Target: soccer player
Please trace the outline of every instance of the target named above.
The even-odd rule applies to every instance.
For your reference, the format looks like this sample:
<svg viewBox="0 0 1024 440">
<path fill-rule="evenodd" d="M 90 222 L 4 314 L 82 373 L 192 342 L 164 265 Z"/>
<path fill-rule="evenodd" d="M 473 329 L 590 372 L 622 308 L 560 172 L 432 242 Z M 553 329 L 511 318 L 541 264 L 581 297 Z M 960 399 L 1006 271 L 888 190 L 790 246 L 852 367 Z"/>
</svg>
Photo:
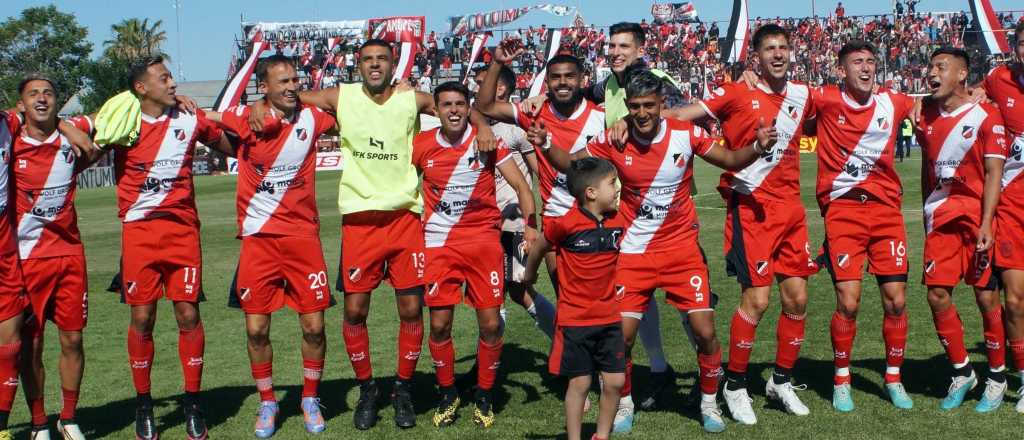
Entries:
<svg viewBox="0 0 1024 440">
<path fill-rule="evenodd" d="M 994 265 L 1001 276 L 1002 285 L 1006 293 L 1006 305 L 1005 328 L 1008 345 L 1016 367 L 1024 374 L 1024 243 L 1021 239 L 1024 235 L 1024 197 L 1021 193 L 1023 182 L 1021 172 L 1024 168 L 1022 157 L 1024 150 L 1024 112 L 1020 111 L 1024 103 L 1024 20 L 1015 27 L 1015 58 L 1012 63 L 993 68 L 982 83 L 986 94 L 999 109 L 1007 130 L 1007 141 L 1011 146 L 1003 172 L 1002 190 L 995 220 L 996 236 Z M 1024 387 L 1021 388 L 1016 408 L 1017 412 L 1024 413 Z M 995 409 L 1000 399 L 991 401 L 997 404 L 986 408 Z"/>
<path fill-rule="evenodd" d="M 366 430 L 377 424 L 381 392 L 373 377 L 366 320 L 369 313 L 370 295 L 386 277 L 394 290 L 400 323 L 397 340 L 397 377 L 392 395 L 396 425 L 401 428 L 412 428 L 416 422 L 410 382 L 421 352 L 423 335 L 422 310 L 424 256 L 421 220 L 422 199 L 419 193 L 419 177 L 411 163 L 412 141 L 418 130 L 420 113 L 435 115 L 433 97 L 427 93 L 398 91 L 392 83 L 394 56 L 390 43 L 370 38 L 359 48 L 358 67 L 364 82 L 315 91 L 299 92 L 300 102 L 337 114 L 345 170 L 340 180 L 338 204 L 342 215 L 342 245 L 338 287 L 345 295 L 343 334 L 348 355 L 360 385 L 360 394 L 352 420 L 357 429 Z M 495 144 L 493 133 L 482 116 L 474 111 L 469 117 L 477 132 L 477 148 L 482 152 L 493 151 Z M 255 131 L 262 131 L 265 113 L 257 106 L 250 114 L 249 122 Z"/>
<path fill-rule="evenodd" d="M 13 165 L 14 197 L 19 255 L 25 287 L 31 303 L 31 313 L 24 323 L 21 348 L 21 372 L 26 399 L 32 415 L 30 439 L 49 439 L 44 401 L 43 337 L 45 321 L 50 320 L 57 325 L 61 348 L 60 369 L 63 406 L 57 426 L 63 438 L 84 439 L 83 433 L 74 419 L 84 367 L 82 332 L 87 322 L 87 270 L 74 204 L 77 174 L 90 164 L 87 159 L 77 157 L 68 138 L 58 130 L 56 87 L 45 77 L 31 76 L 19 82 L 17 110 L 25 116 L 21 135 L 14 140 L 10 160 Z M 85 116 L 70 121 L 78 130 L 92 132 L 92 121 Z"/>
<path fill-rule="evenodd" d="M 843 46 L 839 52 L 838 69 L 844 87 L 824 86 L 812 92 L 816 113 L 815 122 L 819 141 L 817 195 L 825 226 L 824 260 L 834 283 L 837 299 L 830 327 L 835 367 L 833 405 L 839 411 L 848 412 L 854 409 L 850 388 L 850 365 L 862 289 L 863 268 L 867 259 L 868 271 L 875 275 L 881 293 L 884 316 L 882 330 L 886 356 L 885 388 L 893 404 L 898 408 L 909 409 L 913 404 L 902 384 L 900 371 L 906 346 L 908 321 L 905 304 L 908 263 L 906 235 L 902 211 L 902 185 L 894 163 L 894 148 L 902 121 L 910 115 L 915 105 L 913 97 L 888 91 L 876 91 L 876 50 L 869 42 L 853 41 Z"/>
<path fill-rule="evenodd" d="M 698 347 L 699 384 L 702 391 L 701 412 L 704 430 L 720 433 L 726 428 L 716 401 L 721 368 L 721 349 L 715 333 L 707 266 L 698 244 L 699 223 L 689 190 L 692 179 L 692 159 L 695 154 L 720 168 L 740 170 L 758 159 L 764 150 L 771 147 L 774 128 L 758 127 L 758 143 L 740 150 L 714 147 L 717 142 L 702 129 L 690 123 L 660 117 L 664 102 L 660 78 L 649 72 L 641 72 L 632 76 L 626 88 L 630 136 L 622 148 L 614 147 L 604 134 L 591 141 L 585 149 L 572 156 L 577 159 L 590 155 L 605 159 L 615 164 L 622 187 L 623 209 L 619 212 L 627 224 L 616 271 L 615 282 L 626 351 L 625 387 L 629 387 L 632 370 L 631 354 L 639 325 L 656 288 L 666 290 L 667 300 L 692 324 Z M 544 151 L 557 169 L 566 169 L 569 165 L 568 155 L 562 150 L 549 148 Z"/>
<path fill-rule="evenodd" d="M 197 141 L 223 151 L 231 148 L 221 130 L 200 111 L 194 114 L 180 110 L 175 81 L 161 56 L 140 59 L 130 67 L 128 78 L 132 91 L 140 101 L 142 114 L 139 137 L 134 145 L 113 146 L 117 183 L 118 215 L 122 222 L 121 292 L 123 301 L 131 307 L 131 318 L 127 333 L 128 358 L 136 394 L 136 437 L 145 440 L 158 438 L 151 394 L 151 371 L 155 349 L 153 334 L 159 300 L 164 297 L 172 301 L 178 329 L 178 350 L 185 391 L 184 413 L 187 439 L 206 439 L 208 433 L 199 398 L 204 360 L 205 336 L 198 305 L 201 300 L 202 265 L 199 226 L 192 175 L 193 155 Z"/>
<path fill-rule="evenodd" d="M 774 24 L 767 24 L 757 30 L 751 38 L 762 80 L 752 92 L 744 82 L 730 83 L 714 91 L 709 99 L 677 109 L 670 109 L 665 113 L 670 117 L 685 120 L 697 120 L 708 116 L 720 121 L 728 148 L 739 148 L 752 144 L 760 124 L 776 127 L 778 145 L 764 152 L 758 160 L 741 171 L 723 173 L 719 189 L 728 203 L 724 244 L 728 272 L 736 276 L 742 287 L 740 306 L 733 315 L 730 327 L 729 357 L 723 394 L 732 415 L 740 424 L 757 424 L 746 386 L 746 373 L 755 338 L 757 326 L 767 308 L 773 281 L 778 281 L 782 305 L 776 331 L 777 346 L 775 369 L 766 386 L 766 397 L 780 401 L 787 412 L 800 416 L 809 414 L 808 408 L 800 401 L 791 382 L 792 372 L 804 338 L 807 296 L 807 277 L 819 270 L 810 255 L 805 211 L 800 199 L 799 144 L 804 122 L 812 110 L 810 91 L 807 86 L 786 80 L 790 65 L 791 48 L 787 31 Z"/>
<path fill-rule="evenodd" d="M 593 374 L 600 373 L 602 388 L 596 430 L 592 439 L 604 440 L 609 438 L 624 378 L 625 365 L 621 318 L 614 304 L 616 295 L 613 279 L 620 243 L 623 239 L 626 226 L 623 216 L 618 214 L 619 188 L 615 168 L 610 162 L 597 158 L 584 158 L 573 163 L 568 176 L 568 190 L 578 202 L 561 216 L 548 218 L 543 231 L 547 240 L 538 240 L 538 247 L 530 253 L 527 263 L 527 283 L 536 280 L 538 266 L 553 244 L 557 250 L 557 261 L 561 284 L 556 317 L 556 332 L 549 357 L 549 373 L 567 377 L 569 382 L 564 401 L 568 440 L 580 440 L 584 407 Z"/>
<path fill-rule="evenodd" d="M 1005 391 L 1005 337 L 998 294 L 992 275 L 993 219 L 999 199 L 1000 187 L 1007 150 L 1004 126 L 998 109 L 990 105 L 972 103 L 964 83 L 968 75 L 969 57 L 963 49 L 944 47 L 932 52 L 926 80 L 932 94 L 925 100 L 917 126 L 917 139 L 922 148 L 922 180 L 925 234 L 923 283 L 928 287 L 928 301 L 938 336 L 955 371 L 947 394 L 940 406 L 945 411 L 961 406 L 967 393 L 977 385 L 977 378 L 969 363 L 962 323 L 952 299 L 953 288 L 962 280 L 974 287 L 976 300 L 982 315 L 990 372 L 985 391 L 977 409 L 986 412 Z"/>
<path fill-rule="evenodd" d="M 280 126 L 275 129 L 265 128 L 262 133 L 253 133 L 248 125 L 250 106 L 236 106 L 210 118 L 218 118 L 225 128 L 239 136 L 238 165 L 239 172 L 236 204 L 241 244 L 240 258 L 232 290 L 232 302 L 245 312 L 248 351 L 251 370 L 261 401 L 254 430 L 257 437 L 268 438 L 275 433 L 278 405 L 274 394 L 272 377 L 274 353 L 270 338 L 271 314 L 286 305 L 298 314 L 302 334 L 301 349 L 304 382 L 300 402 L 306 430 L 312 434 L 325 431 L 325 422 L 320 410 L 318 388 L 324 366 L 326 339 L 324 331 L 324 310 L 333 303 L 319 236 L 319 218 L 315 193 L 316 143 L 322 134 L 336 127 L 334 118 L 316 107 L 300 105 L 298 100 L 299 78 L 292 60 L 279 54 L 260 60 L 256 70 L 257 81 L 264 98 L 253 106 L 265 106 L 273 116 L 280 116 Z"/>
<path fill-rule="evenodd" d="M 25 292 L 13 219 L 13 208 L 10 197 L 15 194 L 12 190 L 13 186 L 10 175 L 12 171 L 12 140 L 20 134 L 21 119 L 19 115 L 0 112 L 0 379 L 4 380 L 0 386 L 0 440 L 9 440 L 13 438 L 8 430 L 8 419 L 17 390 L 18 380 L 18 357 L 21 345 L 20 335 L 24 322 L 23 313 L 29 302 Z"/>
<path fill-rule="evenodd" d="M 479 427 L 488 428 L 494 424 L 491 391 L 495 382 L 503 344 L 499 311 L 504 299 L 504 266 L 498 225 L 501 219 L 495 194 L 495 174 L 500 174 L 515 192 L 526 223 L 523 242 L 527 250 L 537 237 L 533 195 L 528 184 L 502 143 L 495 152 L 481 153 L 475 149 L 475 130 L 467 125 L 470 109 L 468 88 L 457 82 L 447 82 L 438 86 L 434 92 L 441 127 L 421 133 L 414 139 L 412 162 L 422 174 L 423 180 L 421 192 L 424 198 L 423 228 L 425 245 L 425 303 L 430 309 L 430 337 L 428 342 L 441 394 L 441 400 L 433 417 L 434 425 L 440 427 L 454 424 L 460 402 L 454 375 L 455 353 L 452 335 L 455 305 L 462 302 L 461 287 L 466 284 L 466 302 L 475 308 L 480 335 L 477 346 L 477 387 L 473 420 Z"/>
</svg>

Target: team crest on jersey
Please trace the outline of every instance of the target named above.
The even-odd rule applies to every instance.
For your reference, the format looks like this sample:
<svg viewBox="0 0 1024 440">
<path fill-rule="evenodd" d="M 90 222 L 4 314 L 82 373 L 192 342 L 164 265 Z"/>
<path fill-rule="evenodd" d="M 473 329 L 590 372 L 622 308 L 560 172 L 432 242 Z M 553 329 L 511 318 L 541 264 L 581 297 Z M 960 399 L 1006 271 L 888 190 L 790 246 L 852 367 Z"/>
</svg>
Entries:
<svg viewBox="0 0 1024 440">
<path fill-rule="evenodd" d="M 1 150 L 0 151 L 0 161 L 4 164 L 8 163 L 8 151 L 5 149 Z"/>
<path fill-rule="evenodd" d="M 352 282 L 356 282 L 360 280 L 362 275 L 362 270 L 358 267 L 350 267 L 348 270 L 348 279 Z"/>
<path fill-rule="evenodd" d="M 849 254 L 841 254 L 837 256 L 837 265 L 841 268 L 846 268 L 849 264 L 849 258 L 850 260 Z"/>
<path fill-rule="evenodd" d="M 184 129 L 176 128 L 178 129 L 174 129 L 174 134 L 176 139 L 180 141 L 184 141 L 186 138 L 186 134 Z"/>
<path fill-rule="evenodd" d="M 137 285 L 136 281 L 126 281 L 125 284 L 125 294 L 130 295 L 134 293 L 136 289 Z"/>
<path fill-rule="evenodd" d="M 768 266 L 768 262 L 763 260 L 759 261 L 757 261 L 755 267 L 757 274 L 762 275 L 766 273 Z"/>
<path fill-rule="evenodd" d="M 798 119 L 797 107 L 791 105 L 787 107 L 787 112 L 790 117 L 794 120 Z"/>
<path fill-rule="evenodd" d="M 433 282 L 428 285 L 427 293 L 425 293 L 429 296 L 435 296 L 437 295 L 439 286 L 437 282 Z"/>
<path fill-rule="evenodd" d="M 760 108 L 760 104 L 758 100 L 752 100 L 751 103 L 753 109 L 755 110 L 759 110 Z"/>
<path fill-rule="evenodd" d="M 964 126 L 962 129 L 962 135 L 965 139 L 969 139 L 973 137 L 974 136 L 974 132 L 975 130 L 973 126 Z"/>
<path fill-rule="evenodd" d="M 673 161 L 676 166 L 681 168 L 685 166 L 686 166 L 687 162 L 686 163 L 685 156 L 681 153 L 676 153 L 674 154 L 673 155 Z"/>
<path fill-rule="evenodd" d="M 936 265 L 936 261 L 934 260 L 929 260 L 926 264 L 925 269 L 925 273 L 933 273 L 935 269 Z"/>
<path fill-rule="evenodd" d="M 713 93 L 718 96 L 724 96 L 726 92 L 725 92 L 724 88 L 718 87 L 720 88 L 716 88 Z"/>
<path fill-rule="evenodd" d="M 295 131 L 297 139 L 301 141 L 306 141 L 308 137 L 308 133 L 306 129 L 302 128 L 297 128 Z"/>
<path fill-rule="evenodd" d="M 616 300 L 620 300 L 624 297 L 625 291 L 625 286 L 620 284 L 616 284 L 618 285 L 615 285 L 615 294 Z"/>
<path fill-rule="evenodd" d="M 479 170 L 483 164 L 484 160 L 479 154 L 475 154 L 468 158 L 468 165 L 471 170 Z"/>
<path fill-rule="evenodd" d="M 69 164 L 73 164 L 75 157 L 70 147 L 62 144 L 61 150 L 61 154 L 65 162 Z"/>
<path fill-rule="evenodd" d="M 1000 255 L 1007 257 L 1012 256 L 1013 246 L 1012 242 L 1004 240 L 1005 241 L 1000 241 L 999 246 L 999 251 Z"/>
<path fill-rule="evenodd" d="M 242 301 L 246 301 L 249 297 L 251 292 L 249 288 L 242 287 L 244 288 L 239 288 L 238 293 L 239 291 L 239 299 Z"/>
<path fill-rule="evenodd" d="M 878 127 L 882 130 L 887 130 L 890 128 L 890 124 L 888 120 L 884 117 L 881 117 L 876 120 Z"/>
</svg>

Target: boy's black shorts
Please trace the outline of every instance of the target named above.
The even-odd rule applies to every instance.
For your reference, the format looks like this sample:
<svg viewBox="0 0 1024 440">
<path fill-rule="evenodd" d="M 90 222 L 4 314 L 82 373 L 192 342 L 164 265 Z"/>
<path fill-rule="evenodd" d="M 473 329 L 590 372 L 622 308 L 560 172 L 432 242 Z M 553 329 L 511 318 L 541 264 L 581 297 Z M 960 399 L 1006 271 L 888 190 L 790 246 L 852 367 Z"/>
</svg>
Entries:
<svg viewBox="0 0 1024 440">
<path fill-rule="evenodd" d="M 621 322 L 611 324 L 592 326 L 557 326 L 555 333 L 549 358 L 549 372 L 555 375 L 572 377 L 590 374 L 594 372 L 621 373 L 625 372 L 625 350 Z"/>
</svg>

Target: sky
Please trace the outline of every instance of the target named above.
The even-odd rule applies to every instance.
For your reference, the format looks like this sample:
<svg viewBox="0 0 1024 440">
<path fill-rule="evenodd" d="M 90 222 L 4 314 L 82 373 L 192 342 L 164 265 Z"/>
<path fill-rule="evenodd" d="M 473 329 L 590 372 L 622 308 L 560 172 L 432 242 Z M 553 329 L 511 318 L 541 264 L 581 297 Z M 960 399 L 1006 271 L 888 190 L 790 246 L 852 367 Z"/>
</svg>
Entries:
<svg viewBox="0 0 1024 440">
<path fill-rule="evenodd" d="M 579 6 L 587 22 L 603 27 L 620 21 L 638 21 L 643 18 L 650 19 L 650 1 L 624 0 L 494 0 L 490 1 L 424 0 L 177 0 L 181 8 L 175 8 L 175 0 L 65 0 L 59 1 L 3 0 L 5 13 L 9 16 L 18 14 L 27 7 L 55 4 L 60 11 L 75 15 L 79 23 L 88 28 L 95 56 L 102 52 L 103 42 L 113 37 L 109 26 L 124 19 L 134 17 L 161 20 L 169 38 L 163 50 L 172 57 L 172 70 L 180 80 L 202 80 L 225 79 L 233 48 L 233 40 L 240 32 L 240 21 L 354 20 L 388 16 L 425 15 L 428 30 L 447 32 L 447 17 L 545 3 Z M 776 16 L 802 17 L 811 15 L 812 3 L 819 15 L 831 14 L 837 3 L 833 0 L 748 0 L 751 17 Z M 732 3 L 725 0 L 693 0 L 703 21 L 728 21 Z M 891 11 L 892 0 L 848 0 L 844 5 L 847 15 L 877 14 Z M 950 11 L 969 10 L 968 0 L 922 0 L 918 7 L 918 11 Z M 542 12 L 533 12 L 510 27 L 546 24 L 550 26 L 568 24 L 568 18 L 555 17 Z M 995 10 L 1024 9 L 1019 0 L 991 0 Z"/>
</svg>

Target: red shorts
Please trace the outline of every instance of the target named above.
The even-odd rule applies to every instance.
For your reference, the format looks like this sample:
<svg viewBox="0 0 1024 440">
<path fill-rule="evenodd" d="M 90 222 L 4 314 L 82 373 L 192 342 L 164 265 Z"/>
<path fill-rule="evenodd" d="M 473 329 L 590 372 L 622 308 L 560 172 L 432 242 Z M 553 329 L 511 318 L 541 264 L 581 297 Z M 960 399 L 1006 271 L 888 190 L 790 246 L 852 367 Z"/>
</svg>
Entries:
<svg viewBox="0 0 1024 440">
<path fill-rule="evenodd" d="M 736 276 L 741 285 L 758 287 L 772 285 L 776 275 L 806 277 L 817 273 L 818 267 L 811 257 L 804 205 L 798 202 L 756 201 L 753 197 L 734 193 L 729 203 L 724 230 L 724 246 L 728 274 Z"/>
<path fill-rule="evenodd" d="M 868 261 L 868 271 L 877 276 L 902 276 L 904 282 L 908 271 L 906 235 L 903 216 L 900 209 L 875 201 L 860 202 L 856 200 L 836 199 L 829 204 L 824 217 L 826 265 L 834 282 L 842 281 L 861 280 L 865 261 Z"/>
<path fill-rule="evenodd" d="M 242 237 L 239 264 L 233 293 L 238 304 L 247 314 L 270 314 L 286 305 L 300 314 L 318 312 L 330 307 L 332 298 L 319 237 L 254 235 Z"/>
<path fill-rule="evenodd" d="M 1000 269 L 1024 270 L 1024 213 L 1017 209 L 1011 209 L 1001 204 L 997 209 L 995 225 L 995 253 L 994 266 Z"/>
<path fill-rule="evenodd" d="M 346 293 L 368 293 L 376 289 L 385 278 L 395 290 L 417 289 L 422 292 L 424 268 L 424 241 L 422 225 L 419 215 L 407 210 L 392 211 L 367 211 L 344 215 L 342 221 L 342 247 L 337 289 Z"/>
<path fill-rule="evenodd" d="M 61 331 L 81 331 L 86 326 L 88 315 L 87 275 L 86 260 L 83 255 L 66 256 L 30 259 L 21 261 L 26 290 L 28 291 L 32 312 L 37 322 L 33 336 L 42 335 L 44 320 L 51 320 Z"/>
<path fill-rule="evenodd" d="M 0 322 L 5 321 L 24 312 L 29 303 L 25 288 L 18 252 L 16 251 L 4 255 L 0 255 Z"/>
<path fill-rule="evenodd" d="M 152 304 L 165 296 L 172 301 L 182 301 L 195 303 L 201 300 L 202 272 L 202 257 L 199 228 L 182 222 L 171 217 L 158 217 L 151 219 L 124 223 L 122 231 L 122 296 L 125 303 L 132 305 Z"/>
<path fill-rule="evenodd" d="M 463 301 L 461 286 L 466 283 L 466 302 L 475 309 L 499 308 L 504 302 L 504 253 L 496 233 L 493 240 L 449 245 L 442 247 L 426 248 L 426 271 L 424 277 L 426 291 L 424 301 L 428 307 L 439 307 L 455 305 Z"/>
<path fill-rule="evenodd" d="M 655 289 L 660 288 L 666 291 L 666 302 L 683 311 L 712 310 L 707 265 L 699 248 L 694 244 L 677 250 L 658 252 L 649 252 L 642 254 L 620 254 L 617 263 L 615 279 L 616 296 L 621 313 L 641 314 L 645 312 Z"/>
<path fill-rule="evenodd" d="M 923 284 L 927 286 L 955 287 L 962 279 L 969 285 L 979 288 L 988 289 L 997 287 L 989 283 L 996 281 L 992 275 L 992 250 L 985 253 L 976 252 L 978 227 L 972 221 L 961 218 L 939 226 L 925 236 Z"/>
</svg>

